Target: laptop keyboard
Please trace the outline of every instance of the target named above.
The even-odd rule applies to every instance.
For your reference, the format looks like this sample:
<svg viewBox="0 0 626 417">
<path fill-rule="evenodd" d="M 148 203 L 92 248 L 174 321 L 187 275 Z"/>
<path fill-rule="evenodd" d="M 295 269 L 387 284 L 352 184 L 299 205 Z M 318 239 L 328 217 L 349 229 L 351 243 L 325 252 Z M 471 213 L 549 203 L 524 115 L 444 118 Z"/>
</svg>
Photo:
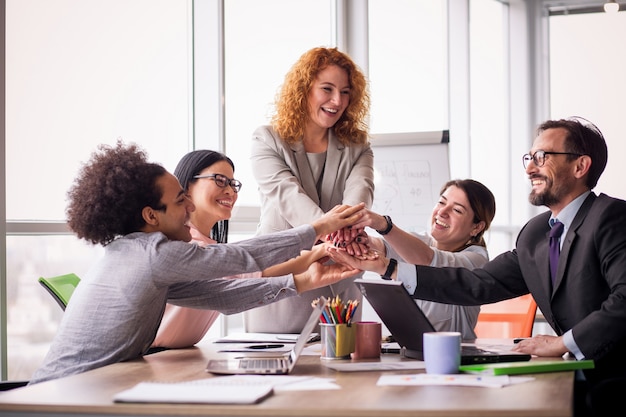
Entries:
<svg viewBox="0 0 626 417">
<path fill-rule="evenodd" d="M 265 359 L 258 359 L 250 359 L 240 360 L 239 368 L 248 369 L 281 369 L 287 366 L 286 360 L 277 358 Z"/>
<path fill-rule="evenodd" d="M 478 354 L 493 353 L 493 352 L 471 345 L 464 345 L 463 344 L 461 353 L 464 354 Z"/>
</svg>

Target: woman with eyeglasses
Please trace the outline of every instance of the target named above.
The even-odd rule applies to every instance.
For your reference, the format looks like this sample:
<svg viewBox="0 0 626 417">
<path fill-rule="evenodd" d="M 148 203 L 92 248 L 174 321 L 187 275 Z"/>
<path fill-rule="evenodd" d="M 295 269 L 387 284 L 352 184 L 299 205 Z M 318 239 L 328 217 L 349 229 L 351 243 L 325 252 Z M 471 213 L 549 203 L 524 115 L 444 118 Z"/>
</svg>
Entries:
<svg viewBox="0 0 626 417">
<path fill-rule="evenodd" d="M 195 206 L 195 211 L 191 212 L 189 224 L 192 237 L 191 243 L 203 246 L 218 243 L 228 243 L 228 223 L 243 183 L 234 178 L 234 164 L 231 159 L 222 153 L 209 150 L 196 150 L 185 155 L 179 162 L 174 172 L 181 185 Z M 195 345 L 203 338 L 220 313 L 212 310 L 187 308 L 168 304 L 152 347 L 154 351 L 160 348 L 181 348 Z M 312 251 L 304 251 L 301 256 L 259 272 L 239 275 L 232 277 L 268 277 L 304 271 L 313 262 L 326 256 L 324 245 L 316 245 Z"/>
</svg>

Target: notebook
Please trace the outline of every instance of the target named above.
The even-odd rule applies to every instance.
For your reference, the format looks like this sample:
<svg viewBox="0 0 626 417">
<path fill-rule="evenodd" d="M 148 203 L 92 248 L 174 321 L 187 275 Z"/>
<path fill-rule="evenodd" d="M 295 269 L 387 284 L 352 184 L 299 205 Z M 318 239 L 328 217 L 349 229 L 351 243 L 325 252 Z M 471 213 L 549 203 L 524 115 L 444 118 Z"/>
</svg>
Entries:
<svg viewBox="0 0 626 417">
<path fill-rule="evenodd" d="M 142 382 L 127 390 L 117 393 L 114 397 L 114 402 L 159 403 L 196 403 L 219 404 L 255 404 L 273 394 L 273 385 L 267 382 L 245 379 L 255 377 L 245 376 L 228 376 L 230 377 L 211 378 L 182 382 Z"/>
<path fill-rule="evenodd" d="M 296 363 L 316 326 L 319 322 L 322 311 L 326 307 L 327 300 L 322 297 L 312 311 L 310 316 L 296 342 L 289 353 L 278 356 L 248 357 L 244 357 L 229 359 L 212 359 L 207 363 L 206 371 L 215 374 L 288 374 L 292 370 Z"/>
<path fill-rule="evenodd" d="M 423 360 L 423 333 L 436 331 L 426 316 L 400 281 L 365 279 L 355 279 L 355 283 L 388 329 L 397 343 L 405 349 L 404 355 L 409 358 Z M 463 343 L 461 354 L 461 365 L 504 362 L 529 361 L 532 355 L 508 351 L 492 351 Z"/>
<path fill-rule="evenodd" d="M 522 362 L 512 363 L 496 363 L 486 364 L 464 365 L 459 368 L 462 372 L 490 375 L 513 375 L 534 373 L 553 372 L 582 369 L 591 369 L 595 367 L 593 360 L 537 360 L 526 363 Z"/>
</svg>

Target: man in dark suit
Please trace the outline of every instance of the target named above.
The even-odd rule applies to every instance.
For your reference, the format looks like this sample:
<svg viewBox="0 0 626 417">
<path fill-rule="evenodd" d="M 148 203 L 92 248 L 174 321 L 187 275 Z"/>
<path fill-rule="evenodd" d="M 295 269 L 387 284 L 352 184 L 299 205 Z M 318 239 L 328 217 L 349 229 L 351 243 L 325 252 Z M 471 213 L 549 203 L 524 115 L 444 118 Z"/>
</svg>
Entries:
<svg viewBox="0 0 626 417">
<path fill-rule="evenodd" d="M 467 305 L 489 303 L 531 293 L 546 319 L 558 336 L 538 335 L 520 342 L 514 349 L 521 352 L 548 357 L 571 355 L 578 359 L 593 359 L 596 367 L 578 375 L 575 387 L 574 411 L 576 416 L 606 416 L 623 405 L 622 395 L 626 392 L 626 201 L 591 193 L 607 163 L 607 148 L 603 135 L 595 125 L 581 118 L 572 118 L 564 120 L 551 120 L 540 124 L 531 151 L 522 157 L 532 189 L 528 199 L 533 205 L 547 206 L 550 210 L 531 219 L 520 231 L 514 250 L 503 253 L 479 269 L 437 268 L 399 263 L 381 257 L 376 260 L 362 260 L 349 257 L 345 251 L 334 249 L 332 255 L 335 260 L 401 280 L 413 297 L 432 301 Z M 556 219 L 565 226 L 560 238 L 560 255 L 554 277 L 551 277 L 549 247 L 551 225 Z"/>
</svg>

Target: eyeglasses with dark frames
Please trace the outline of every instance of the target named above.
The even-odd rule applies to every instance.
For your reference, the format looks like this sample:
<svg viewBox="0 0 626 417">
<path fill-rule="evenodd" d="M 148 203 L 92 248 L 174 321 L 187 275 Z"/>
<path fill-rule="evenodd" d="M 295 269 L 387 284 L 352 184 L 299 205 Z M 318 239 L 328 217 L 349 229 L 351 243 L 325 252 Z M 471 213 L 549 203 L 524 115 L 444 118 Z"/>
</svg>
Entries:
<svg viewBox="0 0 626 417">
<path fill-rule="evenodd" d="M 523 164 L 525 170 L 532 159 L 534 164 L 538 167 L 542 167 L 545 163 L 546 155 L 573 155 L 577 157 L 583 156 L 583 154 L 567 152 L 554 152 L 548 151 L 538 150 L 533 154 L 525 154 L 522 156 Z"/>
<path fill-rule="evenodd" d="M 238 180 L 229 178 L 221 174 L 210 174 L 206 175 L 197 175 L 192 178 L 199 179 L 206 178 L 213 179 L 218 187 L 223 188 L 230 186 L 237 194 L 240 190 L 243 184 Z"/>
</svg>

